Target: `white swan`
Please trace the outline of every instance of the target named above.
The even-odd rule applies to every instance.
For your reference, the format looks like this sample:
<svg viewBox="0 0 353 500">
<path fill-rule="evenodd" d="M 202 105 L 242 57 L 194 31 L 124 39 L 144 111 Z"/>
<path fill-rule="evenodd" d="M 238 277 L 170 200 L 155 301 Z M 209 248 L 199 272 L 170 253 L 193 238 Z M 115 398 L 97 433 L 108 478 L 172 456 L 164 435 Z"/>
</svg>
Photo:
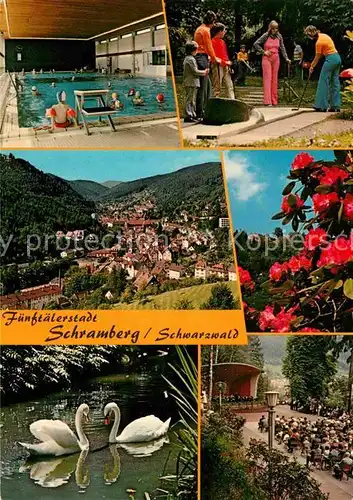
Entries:
<svg viewBox="0 0 353 500">
<path fill-rule="evenodd" d="M 119 448 L 121 448 L 125 451 L 130 455 L 138 457 L 144 457 L 151 456 L 160 449 L 165 445 L 163 444 L 169 444 L 169 438 L 167 434 L 158 439 L 152 441 L 140 443 L 119 443 Z"/>
<path fill-rule="evenodd" d="M 30 477 L 36 484 L 46 488 L 56 488 L 68 483 L 74 470 L 77 487 L 84 488 L 88 486 L 86 478 L 87 476 L 83 466 L 89 450 L 81 451 L 80 455 L 72 454 L 68 456 L 54 457 L 48 457 L 39 461 L 37 459 L 29 458 L 24 465 L 20 467 L 19 472 L 25 472 L 29 471 Z"/>
<path fill-rule="evenodd" d="M 158 418 L 153 415 L 146 416 L 135 420 L 126 426 L 125 428 L 119 436 L 117 436 L 119 426 L 121 418 L 121 413 L 117 403 L 108 403 L 104 409 L 104 417 L 108 418 L 108 422 L 111 414 L 114 414 L 115 420 L 109 436 L 109 443 L 134 443 L 151 441 L 159 438 L 167 433 L 170 425 L 171 417 L 165 422 L 163 422 Z"/>
<path fill-rule="evenodd" d="M 76 411 L 75 424 L 78 439 L 68 425 L 59 420 L 39 420 L 30 424 L 30 431 L 34 437 L 42 442 L 34 444 L 19 442 L 31 455 L 36 455 L 57 456 L 66 455 L 89 449 L 89 442 L 83 431 L 82 424 L 83 417 L 87 421 L 89 421 L 89 408 L 87 404 L 81 404 Z"/>
</svg>

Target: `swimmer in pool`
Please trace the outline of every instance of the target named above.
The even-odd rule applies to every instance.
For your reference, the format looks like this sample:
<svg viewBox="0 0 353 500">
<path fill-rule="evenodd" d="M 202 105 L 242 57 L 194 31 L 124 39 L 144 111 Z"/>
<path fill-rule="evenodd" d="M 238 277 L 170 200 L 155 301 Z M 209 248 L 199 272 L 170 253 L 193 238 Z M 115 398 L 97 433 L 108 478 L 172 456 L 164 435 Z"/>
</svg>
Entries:
<svg viewBox="0 0 353 500">
<path fill-rule="evenodd" d="M 157 102 L 160 103 L 160 104 L 165 102 L 165 97 L 163 93 L 158 93 L 156 97 Z"/>
<path fill-rule="evenodd" d="M 36 70 L 34 68 L 32 71 L 32 75 L 35 75 L 36 74 Z"/>
<path fill-rule="evenodd" d="M 75 110 L 70 107 L 66 102 L 66 95 L 65 91 L 61 91 L 57 93 L 57 101 L 59 102 L 46 111 L 46 117 L 51 118 L 51 132 L 56 128 L 65 128 L 73 125 L 77 126 L 76 114 Z"/>
<path fill-rule="evenodd" d="M 143 106 L 144 104 L 144 100 L 141 96 L 139 91 L 137 91 L 133 100 L 133 104 L 136 106 Z"/>
<path fill-rule="evenodd" d="M 135 96 L 136 92 L 134 88 L 130 88 L 130 90 L 128 92 L 128 97 L 130 97 Z"/>
<path fill-rule="evenodd" d="M 31 90 L 32 92 L 32 96 L 39 96 L 41 95 L 38 91 L 37 87 L 35 86 L 33 86 Z"/>
<path fill-rule="evenodd" d="M 56 87 L 56 83 L 54 82 L 52 82 L 51 85 L 51 87 L 54 87 L 52 88 Z"/>
<path fill-rule="evenodd" d="M 112 100 L 110 104 L 110 107 L 113 109 L 119 110 L 124 108 L 124 107 L 123 103 L 119 100 L 119 96 L 116 92 L 112 93 Z"/>
</svg>

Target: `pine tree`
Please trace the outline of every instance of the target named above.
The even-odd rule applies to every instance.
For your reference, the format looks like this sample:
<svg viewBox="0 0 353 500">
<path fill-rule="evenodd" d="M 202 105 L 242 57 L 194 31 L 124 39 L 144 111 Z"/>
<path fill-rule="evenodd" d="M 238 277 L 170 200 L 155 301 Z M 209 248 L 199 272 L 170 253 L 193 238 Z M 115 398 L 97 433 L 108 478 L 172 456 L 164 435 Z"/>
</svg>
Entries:
<svg viewBox="0 0 353 500">
<path fill-rule="evenodd" d="M 229 310 L 236 309 L 236 305 L 233 294 L 231 290 L 228 285 L 224 283 L 220 283 L 212 287 L 211 294 L 210 298 L 202 305 L 201 304 L 201 309 L 222 310 Z"/>
<path fill-rule="evenodd" d="M 337 364 L 332 353 L 332 340 L 326 336 L 295 336 L 287 338 L 286 355 L 283 364 L 282 372 L 288 378 L 291 391 L 291 398 L 304 404 L 309 397 L 313 398 L 317 400 L 321 400 L 326 396 L 328 383 L 333 379 L 337 369 Z"/>
</svg>

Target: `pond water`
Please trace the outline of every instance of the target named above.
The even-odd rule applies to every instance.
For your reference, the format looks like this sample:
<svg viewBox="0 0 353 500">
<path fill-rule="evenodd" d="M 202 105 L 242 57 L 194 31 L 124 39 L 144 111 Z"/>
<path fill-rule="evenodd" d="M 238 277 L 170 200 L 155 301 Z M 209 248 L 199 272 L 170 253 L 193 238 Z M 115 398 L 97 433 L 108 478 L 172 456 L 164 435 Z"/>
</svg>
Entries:
<svg viewBox="0 0 353 500">
<path fill-rule="evenodd" d="M 110 81 L 110 86 L 109 102 L 113 92 L 118 93 L 120 101 L 124 104 L 124 108 L 117 113 L 115 117 L 143 115 L 168 111 L 175 111 L 175 103 L 172 82 L 171 78 L 158 78 L 140 77 L 130 78 L 126 76 L 112 75 L 104 75 L 97 73 L 89 73 L 77 74 L 65 72 L 52 74 L 46 73 L 34 75 L 28 74 L 18 77 L 18 81 L 23 85 L 18 97 L 18 106 L 19 126 L 24 127 L 35 127 L 49 124 L 49 120 L 45 116 L 46 109 L 57 103 L 57 92 L 64 90 L 67 96 L 67 102 L 71 107 L 75 108 L 74 90 L 107 89 Z M 133 106 L 132 98 L 127 95 L 131 87 L 138 91 L 144 99 L 144 106 Z M 157 93 L 165 94 L 165 103 L 159 104 L 156 99 Z M 41 95 L 33 97 L 31 88 L 35 86 Z M 94 101 L 89 101 L 89 106 L 95 106 Z M 51 83 L 55 81 L 55 87 L 52 87 Z"/>
<path fill-rule="evenodd" d="M 121 410 L 122 418 L 119 432 L 131 421 L 142 416 L 153 414 L 165 421 L 168 417 L 172 417 L 171 426 L 179 420 L 175 403 L 170 395 L 166 395 L 167 385 L 160 376 L 138 375 L 126 375 L 109 376 L 88 380 L 84 388 L 50 395 L 44 398 L 3 407 L 1 413 L 1 455 L 2 471 L 1 500 L 25 500 L 76 499 L 81 493 L 88 499 L 129 500 L 128 489 L 136 490 L 135 500 L 143 500 L 145 491 L 154 499 L 158 493 L 156 489 L 162 486 L 159 477 L 166 473 L 174 473 L 178 450 L 172 428 L 166 437 L 154 442 L 136 445 L 107 445 L 110 426 L 104 425 L 103 408 L 109 402 L 117 402 Z M 74 430 L 74 418 L 77 407 L 84 402 L 90 406 L 91 423 L 84 424 L 84 430 L 90 442 L 90 452 L 36 461 L 28 459 L 27 453 L 17 442 L 19 441 L 32 443 L 36 441 L 29 431 L 29 425 L 39 419 L 59 419 L 65 422 Z"/>
</svg>

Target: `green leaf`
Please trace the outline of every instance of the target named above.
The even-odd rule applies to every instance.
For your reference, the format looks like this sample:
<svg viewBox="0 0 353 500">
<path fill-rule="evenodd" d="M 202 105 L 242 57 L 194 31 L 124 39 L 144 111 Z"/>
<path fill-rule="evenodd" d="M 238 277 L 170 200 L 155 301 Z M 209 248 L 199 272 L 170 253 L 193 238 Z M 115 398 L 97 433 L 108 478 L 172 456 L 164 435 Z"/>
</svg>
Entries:
<svg viewBox="0 0 353 500">
<path fill-rule="evenodd" d="M 289 214 L 283 219 L 282 224 L 283 225 L 285 225 L 289 223 L 292 219 L 294 215 L 294 212 L 293 212 Z"/>
<path fill-rule="evenodd" d="M 344 185 L 353 185 L 353 179 L 348 179 L 350 180 L 344 181 Z"/>
<path fill-rule="evenodd" d="M 315 192 L 318 193 L 323 194 L 327 194 L 333 191 L 333 187 L 330 185 L 320 185 L 315 188 Z"/>
<path fill-rule="evenodd" d="M 335 289 L 338 289 L 342 287 L 343 285 L 343 280 L 339 279 L 341 280 L 338 280 L 337 285 L 336 283 Z"/>
<path fill-rule="evenodd" d="M 317 293 L 320 295 L 321 294 L 324 296 L 325 300 L 326 300 L 335 288 L 337 284 L 338 280 L 336 279 L 331 279 L 322 284 Z"/>
<path fill-rule="evenodd" d="M 288 203 L 291 208 L 296 208 L 297 204 L 297 199 L 295 195 L 291 194 L 290 193 L 287 199 Z"/>
<path fill-rule="evenodd" d="M 353 300 L 353 280 L 352 278 L 348 278 L 344 283 L 343 291 L 345 296 L 348 298 Z"/>
<path fill-rule="evenodd" d="M 277 220 L 283 218 L 285 216 L 285 212 L 280 212 L 278 213 L 271 217 L 273 218 L 270 219 L 274 220 Z"/>
<path fill-rule="evenodd" d="M 298 214 L 299 217 L 302 222 L 306 221 L 306 213 L 305 213 L 301 211 Z"/>
<path fill-rule="evenodd" d="M 290 193 L 291 193 L 291 192 L 294 187 L 296 183 L 297 182 L 293 181 L 289 183 L 288 183 L 284 189 L 283 188 L 282 195 L 284 196 Z"/>
<path fill-rule="evenodd" d="M 293 322 L 292 326 L 296 328 L 298 328 L 302 321 L 305 319 L 304 316 L 298 316 L 294 322 Z"/>
<path fill-rule="evenodd" d="M 302 191 L 301 194 L 300 198 L 304 201 L 306 201 L 306 200 L 310 194 L 310 188 L 307 186 L 305 186 Z"/>
</svg>

